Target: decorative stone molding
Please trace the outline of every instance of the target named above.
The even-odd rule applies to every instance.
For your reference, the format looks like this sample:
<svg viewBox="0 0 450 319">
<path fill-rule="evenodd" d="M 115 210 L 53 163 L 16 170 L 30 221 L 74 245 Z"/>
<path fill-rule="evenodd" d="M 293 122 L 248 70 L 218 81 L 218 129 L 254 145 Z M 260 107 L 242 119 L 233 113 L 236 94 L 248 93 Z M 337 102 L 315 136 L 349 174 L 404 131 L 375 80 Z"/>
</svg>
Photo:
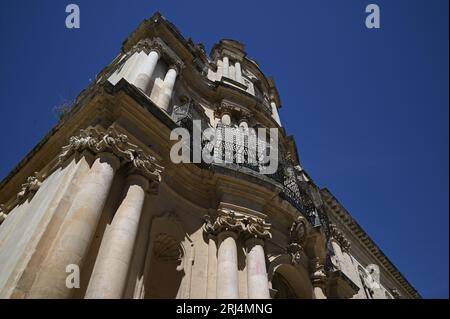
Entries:
<svg viewBox="0 0 450 319">
<path fill-rule="evenodd" d="M 390 290 L 389 288 L 389 291 L 395 300 L 396 299 L 401 299 L 401 295 L 399 291 L 395 288 L 391 288 Z"/>
<path fill-rule="evenodd" d="M 290 230 L 290 238 L 291 242 L 301 244 L 305 241 L 307 234 L 307 229 L 305 220 L 301 217 L 298 217 L 292 224 Z"/>
<path fill-rule="evenodd" d="M 214 116 L 217 118 L 221 118 L 224 114 L 234 115 L 237 119 L 246 119 L 249 124 L 252 120 L 253 122 L 254 117 L 251 111 L 244 107 L 234 103 L 227 101 L 222 101 L 220 104 L 216 104 L 214 112 Z"/>
<path fill-rule="evenodd" d="M 306 222 L 303 218 L 299 216 L 292 224 L 289 231 L 290 241 L 286 249 L 291 258 L 291 263 L 294 265 L 299 265 L 301 261 L 301 257 L 304 251 L 303 246 L 306 239 L 307 233 Z"/>
<path fill-rule="evenodd" d="M 124 134 L 118 133 L 114 128 L 110 128 L 105 132 L 92 128 L 81 130 L 79 135 L 71 137 L 68 145 L 64 146 L 59 157 L 59 165 L 63 164 L 69 156 L 75 153 L 80 153 L 84 151 L 89 151 L 95 154 L 106 152 L 114 154 L 120 159 L 122 163 L 129 163 L 132 168 L 140 173 L 153 182 L 160 182 L 163 167 L 157 164 L 155 158 L 147 154 L 137 146 L 129 142 L 128 137 Z"/>
<path fill-rule="evenodd" d="M 245 219 L 246 227 L 246 231 L 249 236 L 254 238 L 267 239 L 271 238 L 272 236 L 270 232 L 271 224 L 267 223 L 264 219 L 255 217 L 248 217 Z"/>
<path fill-rule="evenodd" d="M 330 240 L 336 240 L 336 241 L 340 246 L 343 252 L 349 252 L 351 245 L 349 241 L 337 227 L 335 224 L 330 224 L 329 228 L 330 230 Z"/>
<path fill-rule="evenodd" d="M 19 203 L 21 203 L 27 199 L 31 198 L 37 192 L 41 185 L 41 181 L 39 176 L 37 172 L 35 172 L 33 176 L 28 177 L 25 183 L 21 185 L 21 190 L 17 195 L 17 199 Z"/>
<path fill-rule="evenodd" d="M 223 231 L 231 231 L 239 233 L 243 232 L 246 228 L 244 221 L 245 216 L 235 213 L 234 211 L 221 209 L 219 210 L 216 219 L 212 220 L 210 215 L 205 215 L 205 219 L 204 230 L 205 232 L 213 234 L 217 234 Z"/>
<path fill-rule="evenodd" d="M 296 243 L 290 243 L 287 247 L 287 253 L 290 255 L 291 259 L 291 263 L 294 265 L 298 265 L 301 263 L 302 255 L 304 251 L 302 246 L 300 244 Z"/>
<path fill-rule="evenodd" d="M 216 218 L 212 219 L 210 215 L 206 215 L 205 217 L 204 232 L 211 234 L 216 235 L 224 231 L 231 231 L 245 236 L 249 238 L 253 238 L 266 239 L 271 238 L 270 227 L 271 225 L 261 218 L 253 216 L 247 216 L 229 209 L 219 209 Z"/>
</svg>

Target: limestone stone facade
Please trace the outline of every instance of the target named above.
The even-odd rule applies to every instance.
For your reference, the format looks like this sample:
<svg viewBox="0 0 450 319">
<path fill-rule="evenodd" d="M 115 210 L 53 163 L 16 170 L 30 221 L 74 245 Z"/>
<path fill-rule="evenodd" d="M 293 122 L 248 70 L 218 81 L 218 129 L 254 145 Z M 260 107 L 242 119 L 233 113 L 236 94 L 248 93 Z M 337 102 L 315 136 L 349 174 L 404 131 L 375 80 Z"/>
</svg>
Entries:
<svg viewBox="0 0 450 319">
<path fill-rule="evenodd" d="M 265 76 L 256 62 L 248 57 L 241 42 L 222 39 L 207 55 L 203 46 L 183 37 L 174 25 L 157 13 L 137 27 L 123 44 L 121 52 L 78 97 L 70 113 L 29 153 L 0 185 L 0 298 L 316 298 L 421 298 L 416 291 L 331 193 L 317 186 L 300 164 L 294 138 L 286 134 L 278 113 L 281 101 L 272 78 Z M 279 133 L 279 164 L 276 174 L 262 174 L 259 167 L 240 163 L 174 163 L 169 156 L 175 141 L 169 139 L 172 130 L 180 126 L 192 131 L 192 120 L 198 120 L 202 127 L 217 130 L 227 127 L 245 131 L 249 128 L 276 128 Z M 68 286 L 68 279 L 78 274 L 70 270 L 75 265 L 79 270 L 79 287 Z"/>
</svg>

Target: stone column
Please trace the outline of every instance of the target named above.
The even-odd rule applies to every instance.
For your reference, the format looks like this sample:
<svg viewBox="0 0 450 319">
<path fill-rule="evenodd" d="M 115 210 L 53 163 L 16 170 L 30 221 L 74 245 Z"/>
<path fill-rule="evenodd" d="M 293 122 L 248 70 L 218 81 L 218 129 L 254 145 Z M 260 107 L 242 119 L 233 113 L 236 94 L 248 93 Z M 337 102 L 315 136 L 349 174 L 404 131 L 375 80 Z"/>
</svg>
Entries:
<svg viewBox="0 0 450 319">
<path fill-rule="evenodd" d="M 145 198 L 145 193 L 149 185 L 148 179 L 141 175 L 133 173 L 127 177 L 125 195 L 115 215 L 111 224 L 102 241 L 101 245 L 91 277 L 86 293 L 85 298 L 90 299 L 117 299 L 122 297 L 131 260 Z"/>
<path fill-rule="evenodd" d="M 223 73 L 222 71 L 223 77 L 229 77 L 229 58 L 225 56 L 224 58 L 223 56 Z"/>
<path fill-rule="evenodd" d="M 49 249 L 49 253 L 42 264 L 35 281 L 30 290 L 29 298 L 69 298 L 72 291 L 66 287 L 66 267 L 70 264 L 76 265 L 81 269 L 93 238 L 114 177 L 115 172 L 119 166 L 120 162 L 116 156 L 110 153 L 99 153 L 91 168 L 84 179 L 80 190 L 74 199 L 66 218 L 56 236 L 53 246 Z"/>
<path fill-rule="evenodd" d="M 217 269 L 217 291 L 216 295 L 218 299 L 239 299 L 238 267 L 236 240 L 238 236 L 237 233 L 230 231 L 222 231 L 218 236 L 219 243 Z"/>
<path fill-rule="evenodd" d="M 240 83 L 242 83 L 242 72 L 240 62 L 235 62 L 235 80 Z"/>
<path fill-rule="evenodd" d="M 142 90 L 145 94 L 149 89 L 151 78 L 156 66 L 160 55 L 156 50 L 152 50 L 137 67 L 138 67 L 137 75 L 135 81 L 135 86 Z"/>
<path fill-rule="evenodd" d="M 206 299 L 216 299 L 217 269 L 217 250 L 215 238 L 212 234 L 208 234 L 208 259 L 207 286 L 207 290 Z"/>
<path fill-rule="evenodd" d="M 177 71 L 175 67 L 170 67 L 165 76 L 163 86 L 159 96 L 158 102 L 158 106 L 165 111 L 168 111 L 169 104 L 172 97 L 173 90 L 175 83 L 177 75 Z"/>
<path fill-rule="evenodd" d="M 270 298 L 267 275 L 265 258 L 264 247 L 263 249 L 264 241 L 259 238 L 251 238 L 246 241 L 247 252 L 247 256 L 246 260 L 247 264 L 247 275 L 248 295 L 249 299 L 268 299 Z"/>
</svg>

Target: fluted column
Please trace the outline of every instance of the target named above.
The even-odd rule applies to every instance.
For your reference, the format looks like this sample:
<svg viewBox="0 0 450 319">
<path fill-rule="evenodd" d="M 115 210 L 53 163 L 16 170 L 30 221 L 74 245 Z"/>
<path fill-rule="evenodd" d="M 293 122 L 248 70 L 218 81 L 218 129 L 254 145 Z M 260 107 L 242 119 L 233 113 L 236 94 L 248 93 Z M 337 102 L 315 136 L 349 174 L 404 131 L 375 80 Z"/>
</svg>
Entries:
<svg viewBox="0 0 450 319">
<path fill-rule="evenodd" d="M 247 260 L 247 275 L 248 295 L 249 299 L 269 299 L 270 297 L 268 284 L 268 280 L 266 268 L 265 255 L 263 246 L 265 242 L 259 238 L 251 238 L 246 241 L 247 253 L 246 262 Z"/>
<path fill-rule="evenodd" d="M 118 158 L 114 155 L 110 153 L 100 153 L 97 157 L 82 183 L 80 190 L 75 197 L 69 210 L 67 216 L 55 238 L 54 245 L 49 251 L 49 255 L 45 259 L 34 283 L 30 290 L 29 298 L 66 298 L 70 296 L 71 290 L 66 287 L 66 267 L 70 264 L 74 264 L 81 268 L 84 262 L 86 254 L 92 241 L 116 171 L 120 163 Z"/>
<path fill-rule="evenodd" d="M 230 231 L 223 231 L 218 236 L 219 243 L 217 269 L 217 291 L 216 296 L 220 299 L 235 299 L 239 298 L 239 288 L 237 250 L 236 240 L 238 235 L 234 232 Z"/>
<path fill-rule="evenodd" d="M 170 67 L 165 76 L 161 93 L 160 94 L 158 101 L 158 106 L 164 110 L 167 111 L 169 106 L 170 101 L 172 97 L 173 90 L 175 83 L 177 75 L 177 71 L 175 67 Z"/>
<path fill-rule="evenodd" d="M 129 267 L 131 260 L 145 198 L 145 193 L 149 185 L 148 179 L 141 175 L 137 174 L 132 174 L 127 177 L 125 195 L 102 242 L 86 293 L 85 298 L 121 298 L 126 282 Z"/>
<path fill-rule="evenodd" d="M 240 83 L 242 83 L 242 72 L 240 62 L 235 62 L 235 80 Z"/>
<path fill-rule="evenodd" d="M 145 172 L 148 177 L 160 181 L 160 174 L 163 168 L 156 163 L 156 159 L 148 155 L 134 144 L 130 143 L 127 136 L 118 132 L 113 126 L 107 130 L 92 128 L 81 130 L 79 135 L 71 137 L 68 145 L 64 146 L 59 157 L 59 165 L 62 165 L 75 154 L 95 153 L 97 157 L 92 166 L 83 179 L 79 190 L 75 196 L 51 247 L 49 247 L 48 254 L 40 265 L 40 269 L 27 297 L 32 298 L 66 298 L 70 297 L 72 290 L 66 286 L 67 275 L 66 270 L 68 265 L 76 265 L 82 273 L 85 259 L 98 226 L 99 221 L 113 181 L 115 172 L 121 164 L 127 163 Z"/>
<path fill-rule="evenodd" d="M 157 50 L 152 50 L 149 54 L 145 56 L 143 60 L 137 67 L 138 68 L 135 82 L 135 86 L 142 90 L 144 92 L 148 92 L 152 76 L 158 61 L 160 55 Z"/>
</svg>

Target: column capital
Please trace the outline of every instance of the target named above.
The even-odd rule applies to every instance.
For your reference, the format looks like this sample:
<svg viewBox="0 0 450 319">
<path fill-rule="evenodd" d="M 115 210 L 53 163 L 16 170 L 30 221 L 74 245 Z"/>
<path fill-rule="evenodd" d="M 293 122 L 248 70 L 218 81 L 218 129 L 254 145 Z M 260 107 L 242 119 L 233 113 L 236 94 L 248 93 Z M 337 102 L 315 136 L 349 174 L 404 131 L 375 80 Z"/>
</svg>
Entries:
<svg viewBox="0 0 450 319">
<path fill-rule="evenodd" d="M 245 219 L 246 229 L 245 231 L 247 236 L 251 238 L 257 238 L 263 240 L 272 238 L 272 235 L 270 231 L 271 227 L 271 224 L 267 222 L 263 219 L 258 217 L 252 216 L 247 216 Z"/>
<path fill-rule="evenodd" d="M 106 131 L 101 129 L 91 128 L 81 130 L 79 135 L 73 136 L 69 139 L 69 143 L 63 147 L 58 159 L 58 164 L 62 165 L 72 154 L 87 151 L 94 153 L 99 157 L 111 158 L 112 155 L 117 158 L 119 165 L 129 163 L 130 166 L 141 172 L 147 178 L 154 182 L 160 182 L 163 167 L 159 165 L 154 157 L 147 154 L 140 148 L 136 145 L 130 143 L 128 136 L 117 131 L 114 127 L 110 127 Z"/>
<path fill-rule="evenodd" d="M 238 234 L 243 234 L 245 239 L 256 238 L 264 240 L 272 237 L 270 230 L 271 225 L 263 219 L 259 217 L 245 215 L 230 209 L 219 209 L 216 216 L 205 215 L 204 219 L 205 219 L 204 229 L 205 233 L 218 234 L 224 231 L 232 231 Z"/>
<path fill-rule="evenodd" d="M 345 236 L 337 227 L 334 223 L 329 225 L 330 233 L 330 240 L 333 240 L 337 242 L 341 248 L 342 252 L 349 252 L 351 246 L 350 242 Z"/>
<path fill-rule="evenodd" d="M 225 209 L 219 209 L 216 216 L 214 218 L 209 215 L 204 216 L 205 223 L 203 228 L 206 233 L 217 234 L 226 231 L 230 231 L 234 232 L 238 234 L 246 230 L 246 226 L 243 219 L 246 217 L 231 210 Z"/>
</svg>

